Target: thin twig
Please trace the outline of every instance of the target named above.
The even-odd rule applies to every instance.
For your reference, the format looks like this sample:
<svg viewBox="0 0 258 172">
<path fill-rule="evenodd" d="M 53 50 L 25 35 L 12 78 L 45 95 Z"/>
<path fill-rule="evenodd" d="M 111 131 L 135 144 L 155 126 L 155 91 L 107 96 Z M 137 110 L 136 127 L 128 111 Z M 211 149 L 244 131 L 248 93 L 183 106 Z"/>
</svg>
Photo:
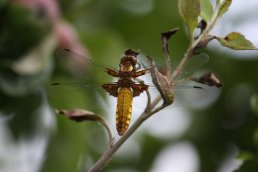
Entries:
<svg viewBox="0 0 258 172">
<path fill-rule="evenodd" d="M 153 115 L 154 114 L 155 114 L 166 107 L 168 106 L 165 104 L 163 104 L 159 106 L 152 111 L 148 116 L 149 117 Z"/>
<path fill-rule="evenodd" d="M 211 20 L 207 25 L 205 29 L 200 35 L 194 42 L 190 44 L 187 50 L 179 64 L 173 72 L 170 79 L 170 80 L 172 84 L 183 70 L 185 66 L 189 60 L 193 55 L 195 49 L 198 45 L 208 34 L 214 26 L 218 18 L 218 15 L 219 7 L 218 7 L 215 12 Z"/>
<path fill-rule="evenodd" d="M 150 107 L 151 103 L 151 96 L 149 90 L 146 90 L 147 98 L 147 103 L 146 107 L 144 111 L 146 113 L 150 112 L 150 109 L 151 105 Z"/>
<path fill-rule="evenodd" d="M 90 172 L 97 172 L 101 170 L 110 160 L 112 156 L 116 151 L 117 149 L 121 147 L 121 146 L 134 132 L 145 120 L 145 119 L 141 117 L 145 116 L 145 112 L 143 112 L 136 120 L 132 125 L 119 140 L 112 145 L 112 147 L 108 147 L 97 162 L 95 163 L 89 171 Z"/>
<path fill-rule="evenodd" d="M 98 161 L 93 165 L 89 171 L 90 172 L 97 172 L 101 170 L 111 159 L 112 156 L 123 144 L 141 125 L 143 122 L 154 114 L 163 109 L 167 106 L 166 105 L 162 105 L 158 107 L 155 109 L 153 108 L 163 99 L 159 96 L 158 96 L 150 103 L 150 107 L 151 111 L 147 112 L 144 111 L 136 120 L 127 131 L 118 141 L 114 143 L 112 147 L 111 146 L 106 149 Z M 218 16 L 218 8 L 210 22 L 205 29 L 197 39 L 190 44 L 184 56 L 179 64 L 172 74 L 170 80 L 172 84 L 177 78 L 183 70 L 185 66 L 189 60 L 193 55 L 195 49 L 198 45 L 208 34 L 213 27 L 217 20 Z"/>
</svg>

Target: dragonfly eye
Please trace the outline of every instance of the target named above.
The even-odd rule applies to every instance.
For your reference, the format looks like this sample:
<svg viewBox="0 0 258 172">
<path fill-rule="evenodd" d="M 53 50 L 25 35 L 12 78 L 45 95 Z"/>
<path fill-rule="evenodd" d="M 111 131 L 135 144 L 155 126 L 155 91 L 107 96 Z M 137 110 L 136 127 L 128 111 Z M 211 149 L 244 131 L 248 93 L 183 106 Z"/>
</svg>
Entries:
<svg viewBox="0 0 258 172">
<path fill-rule="evenodd" d="M 120 66 L 120 70 L 123 72 L 129 72 L 133 71 L 133 67 L 131 63 L 124 63 L 126 64 L 121 64 Z"/>
</svg>

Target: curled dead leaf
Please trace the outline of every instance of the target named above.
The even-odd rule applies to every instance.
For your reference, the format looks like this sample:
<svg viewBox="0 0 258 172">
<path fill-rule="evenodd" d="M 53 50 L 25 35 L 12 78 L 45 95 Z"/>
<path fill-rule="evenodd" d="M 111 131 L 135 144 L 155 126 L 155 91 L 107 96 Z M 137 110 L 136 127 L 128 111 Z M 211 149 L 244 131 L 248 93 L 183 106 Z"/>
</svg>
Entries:
<svg viewBox="0 0 258 172">
<path fill-rule="evenodd" d="M 223 85 L 220 81 L 216 76 L 215 74 L 211 72 L 206 72 L 208 73 L 205 73 L 201 76 L 200 77 L 196 77 L 192 78 L 193 81 L 204 84 L 210 86 L 216 86 L 218 88 L 222 87 Z"/>
<path fill-rule="evenodd" d="M 174 28 L 166 32 L 162 32 L 161 35 L 162 45 L 163 51 L 165 58 L 166 64 L 169 64 L 170 60 L 170 55 L 168 45 L 168 41 L 172 35 L 173 35 L 180 29 L 178 28 Z M 167 71 L 166 76 L 170 71 L 171 70 L 169 65 L 167 65 L 166 68 L 166 73 Z"/>
<path fill-rule="evenodd" d="M 168 45 L 168 41 L 172 35 L 173 35 L 180 29 L 178 28 L 174 28 L 166 32 L 162 32 L 161 35 L 162 42 L 163 48 L 164 53 L 165 53 L 169 54 Z"/>
<path fill-rule="evenodd" d="M 72 120 L 76 121 L 77 122 L 86 121 L 90 120 L 91 121 L 97 121 L 98 115 L 94 115 L 96 114 L 94 113 L 93 112 L 80 109 L 66 110 L 61 109 L 63 110 L 61 110 L 57 109 L 54 111 L 58 114 L 64 115 L 65 116 Z"/>
<path fill-rule="evenodd" d="M 112 147 L 114 141 L 110 127 L 108 123 L 104 118 L 99 115 L 98 115 L 93 112 L 81 109 L 63 110 L 65 109 L 55 109 L 55 112 L 58 114 L 63 115 L 72 120 L 77 122 L 88 121 L 96 121 L 101 123 L 106 129 L 109 135 L 109 142 Z"/>
<path fill-rule="evenodd" d="M 147 56 L 149 62 L 151 67 L 150 71 L 151 73 L 152 81 L 153 83 L 160 93 L 161 96 L 163 100 L 165 105 L 169 105 L 173 103 L 174 99 L 173 92 L 171 86 L 170 80 L 169 80 L 167 75 L 162 74 L 156 67 L 155 63 L 151 57 Z"/>
</svg>

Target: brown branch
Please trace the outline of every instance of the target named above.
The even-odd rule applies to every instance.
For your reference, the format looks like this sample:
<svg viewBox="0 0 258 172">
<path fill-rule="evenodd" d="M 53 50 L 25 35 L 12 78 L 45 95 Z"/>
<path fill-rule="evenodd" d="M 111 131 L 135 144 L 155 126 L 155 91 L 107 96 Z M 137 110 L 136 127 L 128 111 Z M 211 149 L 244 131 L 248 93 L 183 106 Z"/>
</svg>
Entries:
<svg viewBox="0 0 258 172">
<path fill-rule="evenodd" d="M 158 112 L 166 107 L 167 106 L 163 104 L 155 109 L 153 108 L 162 100 L 161 96 L 157 96 L 150 104 L 150 111 L 145 112 L 145 111 L 140 115 L 127 131 L 118 141 L 114 143 L 112 147 L 111 146 L 106 149 L 98 161 L 93 165 L 89 171 L 90 172 L 97 172 L 101 170 L 111 159 L 112 156 L 135 131 L 140 127 L 143 122 L 154 114 Z M 206 37 L 210 31 L 212 29 L 218 18 L 218 10 L 217 8 L 213 17 L 206 27 L 200 35 L 195 41 L 191 42 L 184 56 L 179 64 L 172 74 L 170 78 L 171 83 L 173 83 L 184 69 L 185 66 L 190 59 L 193 55 L 195 50 L 198 46 Z"/>
</svg>

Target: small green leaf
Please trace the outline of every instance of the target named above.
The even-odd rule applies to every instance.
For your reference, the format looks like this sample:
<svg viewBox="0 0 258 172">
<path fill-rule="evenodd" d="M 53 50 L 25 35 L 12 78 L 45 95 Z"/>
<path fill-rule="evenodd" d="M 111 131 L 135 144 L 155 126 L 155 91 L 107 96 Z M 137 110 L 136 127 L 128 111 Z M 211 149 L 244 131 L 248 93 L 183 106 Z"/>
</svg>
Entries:
<svg viewBox="0 0 258 172">
<path fill-rule="evenodd" d="M 218 7 L 219 7 L 219 10 L 218 17 L 222 16 L 229 8 L 230 4 L 231 6 L 232 0 L 224 0 L 222 3 L 220 0 L 220 3 Z"/>
<path fill-rule="evenodd" d="M 258 116 L 258 94 L 256 94 L 252 96 L 251 99 L 251 105 L 253 112 L 257 114 Z M 257 135 L 258 137 L 258 134 Z"/>
<path fill-rule="evenodd" d="M 236 32 L 231 32 L 233 33 L 229 33 L 226 37 L 222 38 L 218 37 L 215 37 L 220 43 L 223 46 L 236 50 L 258 50 L 250 41 L 245 38 L 245 36 L 240 33 Z"/>
<path fill-rule="evenodd" d="M 191 38 L 193 37 L 193 33 L 198 24 L 198 17 L 200 14 L 200 0 L 179 0 L 178 3 L 179 13 L 181 17 L 186 24 L 188 28 L 189 34 L 191 37 Z"/>
<path fill-rule="evenodd" d="M 214 11 L 213 6 L 210 0 L 202 0 L 200 1 L 201 7 L 201 16 L 206 22 L 210 21 L 213 15 Z"/>
</svg>

